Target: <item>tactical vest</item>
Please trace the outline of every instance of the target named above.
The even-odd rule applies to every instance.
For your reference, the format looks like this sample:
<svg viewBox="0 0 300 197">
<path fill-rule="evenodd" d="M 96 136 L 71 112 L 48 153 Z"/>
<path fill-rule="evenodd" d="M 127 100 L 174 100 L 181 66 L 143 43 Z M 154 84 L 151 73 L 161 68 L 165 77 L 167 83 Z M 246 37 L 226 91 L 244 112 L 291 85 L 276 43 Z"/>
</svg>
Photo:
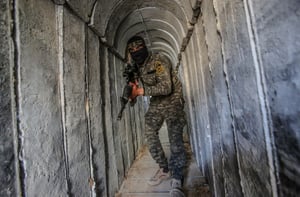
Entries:
<svg viewBox="0 0 300 197">
<path fill-rule="evenodd" d="M 151 83 L 155 83 L 155 72 L 157 72 L 155 69 L 155 61 L 158 61 L 167 62 L 168 65 L 166 65 L 170 70 L 172 85 L 172 90 L 170 94 L 169 95 L 153 96 L 151 97 L 150 102 L 150 106 L 166 107 L 170 106 L 171 107 L 175 105 L 177 106 L 179 105 L 183 105 L 184 102 L 183 97 L 182 88 L 182 84 L 178 77 L 176 70 L 173 68 L 168 58 L 165 57 L 160 54 L 155 54 L 150 56 L 150 57 L 145 64 L 147 68 L 144 68 L 141 70 L 142 77 L 144 80 L 144 84 L 146 80 L 146 84 L 143 85 L 151 85 Z M 147 76 L 145 73 L 144 69 L 147 69 Z"/>
</svg>

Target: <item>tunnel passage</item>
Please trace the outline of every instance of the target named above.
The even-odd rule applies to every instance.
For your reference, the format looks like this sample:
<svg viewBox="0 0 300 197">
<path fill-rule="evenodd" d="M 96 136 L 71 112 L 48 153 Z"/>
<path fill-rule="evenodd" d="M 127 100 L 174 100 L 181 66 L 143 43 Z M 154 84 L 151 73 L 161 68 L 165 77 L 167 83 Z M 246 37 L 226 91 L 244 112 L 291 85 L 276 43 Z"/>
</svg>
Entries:
<svg viewBox="0 0 300 197">
<path fill-rule="evenodd" d="M 162 50 L 171 60 L 175 66 L 179 65 L 179 76 L 183 83 L 189 134 L 192 149 L 201 173 L 207 177 L 214 196 L 296 196 L 299 192 L 299 140 L 299 86 L 300 23 L 299 16 L 300 3 L 296 0 L 281 1 L 277 0 L 227 0 L 223 1 L 211 0 L 148 0 L 144 1 L 118 0 L 27 0 L 0 0 L 0 11 L 1 102 L 0 175 L 1 179 L 0 196 L 113 196 L 120 186 L 139 150 L 144 145 L 143 130 L 143 119 L 148 99 L 140 99 L 134 108 L 127 108 L 122 121 L 118 122 L 116 118 L 120 105 L 119 97 L 124 83 L 123 77 L 125 44 L 128 38 L 135 33 L 144 36 L 148 46 L 154 51 Z"/>
</svg>

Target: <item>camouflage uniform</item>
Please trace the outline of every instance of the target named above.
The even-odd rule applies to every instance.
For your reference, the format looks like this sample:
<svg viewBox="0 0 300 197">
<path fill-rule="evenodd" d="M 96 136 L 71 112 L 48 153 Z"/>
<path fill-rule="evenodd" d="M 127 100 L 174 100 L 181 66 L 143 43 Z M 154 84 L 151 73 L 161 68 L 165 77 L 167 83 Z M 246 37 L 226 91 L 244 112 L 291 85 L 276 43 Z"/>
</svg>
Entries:
<svg viewBox="0 0 300 197">
<path fill-rule="evenodd" d="M 177 76 L 172 69 L 172 66 L 169 60 L 165 57 L 159 54 L 149 55 L 143 66 L 139 66 L 140 79 L 144 88 L 144 96 L 151 96 L 149 109 L 145 115 L 145 134 L 148 147 L 151 154 L 161 168 L 168 169 L 168 162 L 159 139 L 158 132 L 165 119 L 167 126 L 170 143 L 171 155 L 169 163 L 169 167 L 173 178 L 178 179 L 183 179 L 183 170 L 186 160 L 186 155 L 183 142 L 183 128 L 186 123 L 185 114 L 183 110 L 183 104 L 182 85 Z"/>
</svg>

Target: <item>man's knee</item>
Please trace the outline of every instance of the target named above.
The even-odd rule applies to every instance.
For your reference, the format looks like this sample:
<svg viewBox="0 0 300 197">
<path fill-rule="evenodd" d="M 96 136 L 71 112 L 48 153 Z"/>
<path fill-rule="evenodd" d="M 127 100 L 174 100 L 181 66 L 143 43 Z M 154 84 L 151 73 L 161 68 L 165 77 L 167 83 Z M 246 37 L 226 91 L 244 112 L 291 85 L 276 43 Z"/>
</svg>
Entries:
<svg viewBox="0 0 300 197">
<path fill-rule="evenodd" d="M 176 154 L 180 154 L 185 153 L 185 151 L 184 144 L 181 142 L 176 142 L 178 143 L 173 143 L 170 145 L 170 149 L 173 154 L 175 153 Z"/>
</svg>

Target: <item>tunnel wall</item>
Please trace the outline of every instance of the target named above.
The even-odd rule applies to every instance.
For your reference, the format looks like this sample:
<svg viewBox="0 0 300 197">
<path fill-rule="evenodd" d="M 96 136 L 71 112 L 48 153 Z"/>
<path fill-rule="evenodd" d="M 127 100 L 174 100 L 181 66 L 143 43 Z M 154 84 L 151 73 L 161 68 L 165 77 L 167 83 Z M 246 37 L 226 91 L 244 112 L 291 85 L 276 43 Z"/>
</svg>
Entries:
<svg viewBox="0 0 300 197">
<path fill-rule="evenodd" d="M 208 178 L 211 188 L 215 196 L 297 196 L 299 189 L 299 173 L 296 167 L 300 165 L 299 154 L 299 107 L 295 107 L 299 104 L 299 24 L 299 2 L 291 0 L 286 2 L 278 1 L 242 1 L 238 0 L 218 1 L 203 0 L 201 4 L 201 13 L 195 26 L 193 34 L 182 58 L 182 69 L 185 88 L 186 105 L 194 151 L 200 168 L 203 165 L 203 172 Z"/>
<path fill-rule="evenodd" d="M 14 154 L 14 149 L 16 144 L 14 144 L 15 136 L 15 125 L 14 127 L 15 114 L 11 110 L 14 106 L 14 100 L 11 96 L 14 89 L 12 88 L 13 84 L 13 79 L 14 71 L 15 70 L 11 69 L 14 58 L 14 43 L 12 37 L 14 35 L 13 31 L 10 27 L 11 14 L 10 10 L 12 6 L 8 1 L 0 1 L 0 67 L 0 113 L 1 111 L 0 120 L 0 183 L 0 196 L 14 196 L 18 193 L 17 190 L 16 177 L 17 179 L 17 169 L 15 165 L 16 158 Z"/>
<path fill-rule="evenodd" d="M 0 74 L 1 102 L 0 175 L 1 179 L 0 196 L 91 196 L 95 193 L 99 196 L 114 196 L 143 142 L 142 131 L 144 109 L 148 101 L 140 99 L 134 108 L 125 109 L 122 121 L 116 121 L 120 102 L 118 98 L 122 89 L 122 75 L 123 63 L 118 53 L 104 40 L 104 28 L 109 16 L 105 9 L 112 10 L 117 1 L 91 1 L 45 0 L 13 1 L 1 0 L 0 25 L 1 61 Z M 300 164 L 299 147 L 299 92 L 300 86 L 299 67 L 300 39 L 299 0 L 278 1 L 234 0 L 217 1 L 203 0 L 201 6 L 201 12 L 197 22 L 192 13 L 188 17 L 193 28 L 193 34 L 183 53 L 180 74 L 183 81 L 192 148 L 200 169 L 207 178 L 214 196 L 296 196 L 299 192 L 299 169 Z M 186 5 L 182 7 L 189 13 L 191 8 Z M 191 6 L 199 1 L 189 1 Z"/>
<path fill-rule="evenodd" d="M 121 106 L 119 99 L 124 81 L 122 73 L 124 63 L 109 46 L 101 41 L 99 35 L 89 24 L 94 1 L 88 3 L 82 2 L 71 2 L 43 0 L 39 1 L 5 1 L 1 0 L 1 47 L 1 70 L 1 169 L 0 173 L 1 177 L 0 196 L 114 196 L 118 190 L 124 178 L 126 173 L 144 142 L 141 131 L 142 119 L 144 111 L 136 108 L 142 108 L 147 101 L 141 100 L 137 102 L 135 107 L 126 107 L 121 121 L 117 121 L 117 113 Z"/>
<path fill-rule="evenodd" d="M 262 2 L 254 1 L 252 3 L 253 21 L 256 25 L 258 48 L 259 56 L 258 61 L 259 65 L 263 67 L 263 73 L 265 76 L 265 81 L 263 81 L 267 91 L 265 92 L 270 114 L 271 134 L 274 138 L 276 150 L 277 160 L 276 172 L 278 176 L 279 184 L 279 193 L 283 196 L 295 196 L 299 195 L 300 189 L 300 173 L 299 169 L 300 163 L 300 110 L 299 106 L 300 84 L 300 19 L 300 2 L 296 0 L 281 1 L 275 0 Z"/>
</svg>

